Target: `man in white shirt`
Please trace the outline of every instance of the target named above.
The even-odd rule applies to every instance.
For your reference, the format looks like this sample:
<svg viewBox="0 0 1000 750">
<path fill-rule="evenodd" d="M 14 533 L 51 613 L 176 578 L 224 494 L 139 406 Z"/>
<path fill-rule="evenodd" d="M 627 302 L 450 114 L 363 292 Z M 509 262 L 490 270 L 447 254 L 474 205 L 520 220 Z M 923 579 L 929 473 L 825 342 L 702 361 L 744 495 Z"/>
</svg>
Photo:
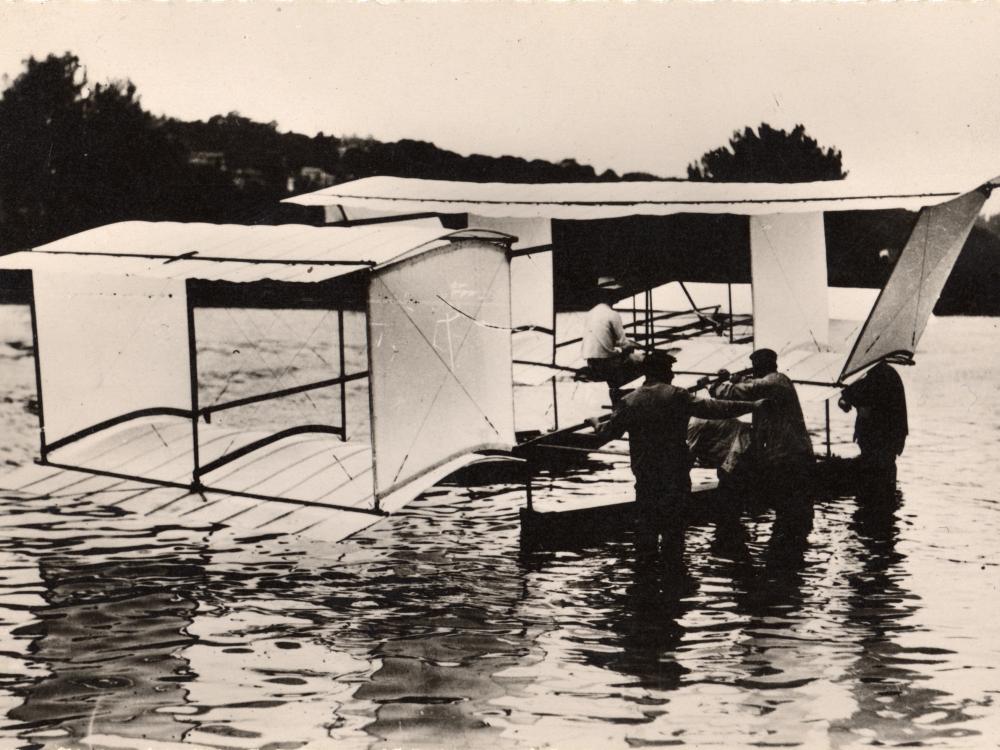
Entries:
<svg viewBox="0 0 1000 750">
<path fill-rule="evenodd" d="M 616 280 L 610 277 L 601 277 L 598 282 L 597 303 L 586 315 L 582 344 L 582 356 L 585 360 L 591 377 L 607 382 L 612 401 L 616 403 L 620 397 L 620 387 L 640 377 L 639 363 L 643 360 L 641 354 L 636 352 L 637 343 L 626 336 L 621 316 L 612 308 L 622 287 Z"/>
</svg>

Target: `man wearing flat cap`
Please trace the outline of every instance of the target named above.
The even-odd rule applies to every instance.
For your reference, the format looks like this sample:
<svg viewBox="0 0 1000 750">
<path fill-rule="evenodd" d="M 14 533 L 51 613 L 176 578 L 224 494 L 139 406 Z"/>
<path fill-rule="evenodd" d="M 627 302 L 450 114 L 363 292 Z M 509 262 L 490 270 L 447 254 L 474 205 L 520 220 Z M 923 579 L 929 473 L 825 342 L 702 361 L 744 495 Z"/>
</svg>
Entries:
<svg viewBox="0 0 1000 750">
<path fill-rule="evenodd" d="M 724 419 L 748 413 L 764 402 L 742 401 L 724 401 L 694 396 L 686 390 L 672 385 L 674 357 L 670 353 L 655 350 L 646 355 L 640 366 L 645 379 L 641 386 L 621 399 L 608 421 L 602 425 L 592 420 L 600 435 L 610 441 L 628 433 L 630 449 L 631 469 L 635 477 L 636 500 L 640 507 L 640 515 L 648 526 L 663 529 L 672 534 L 683 534 L 683 516 L 691 488 L 690 475 L 691 461 L 686 440 L 689 419 L 694 416 L 710 419 Z"/>
<path fill-rule="evenodd" d="M 811 466 L 814 458 L 812 446 L 794 384 L 787 376 L 777 371 L 777 353 L 771 349 L 761 348 L 751 354 L 752 373 L 749 378 L 734 383 L 727 371 L 720 371 L 720 380 L 708 390 L 714 398 L 741 400 L 767 399 L 770 407 L 754 415 L 752 448 L 753 462 L 759 473 L 761 482 L 766 486 L 772 482 L 795 485 L 805 477 Z"/>
<path fill-rule="evenodd" d="M 636 342 L 627 337 L 621 317 L 611 306 L 616 302 L 622 287 L 613 277 L 599 277 L 597 292 L 597 304 L 586 314 L 582 343 L 582 356 L 592 378 L 605 381 L 608 385 L 612 403 L 618 402 L 620 387 L 641 376 L 638 363 L 642 356 L 634 353 L 637 348 Z"/>
</svg>

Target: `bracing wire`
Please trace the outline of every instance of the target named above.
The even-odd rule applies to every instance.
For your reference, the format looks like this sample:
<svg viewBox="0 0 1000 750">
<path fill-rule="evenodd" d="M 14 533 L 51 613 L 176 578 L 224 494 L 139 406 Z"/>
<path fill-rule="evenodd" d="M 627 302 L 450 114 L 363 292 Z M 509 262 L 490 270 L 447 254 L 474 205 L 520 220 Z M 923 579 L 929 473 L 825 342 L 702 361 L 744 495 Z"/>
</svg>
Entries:
<svg viewBox="0 0 1000 750">
<path fill-rule="evenodd" d="M 484 322 L 460 309 L 446 300 L 440 295 L 436 295 L 437 298 L 453 310 L 472 321 L 476 325 L 480 327 L 506 331 L 512 331 L 516 329 L 509 327 L 501 326 Z M 530 326 L 524 329 L 518 327 L 518 331 L 525 330 L 535 330 L 536 326 Z"/>
</svg>

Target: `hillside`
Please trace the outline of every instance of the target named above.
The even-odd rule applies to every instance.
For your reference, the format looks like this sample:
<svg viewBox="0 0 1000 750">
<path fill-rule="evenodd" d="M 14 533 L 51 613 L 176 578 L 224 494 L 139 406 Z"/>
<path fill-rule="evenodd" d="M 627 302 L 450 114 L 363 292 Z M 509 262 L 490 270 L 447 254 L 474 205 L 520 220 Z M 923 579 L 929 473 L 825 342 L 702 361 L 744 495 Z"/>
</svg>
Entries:
<svg viewBox="0 0 1000 750">
<path fill-rule="evenodd" d="M 153 116 L 142 107 L 136 88 L 128 80 L 89 86 L 83 66 L 73 54 L 26 60 L 26 69 L 0 96 L 0 253 L 31 247 L 99 225 L 131 219 L 244 223 L 322 223 L 321 213 L 279 202 L 288 196 L 371 175 L 524 183 L 665 179 L 648 174 L 600 172 L 569 157 L 556 163 L 513 156 L 462 155 L 423 141 L 384 142 L 368 137 L 280 132 L 275 123 L 259 123 L 234 112 L 192 122 Z M 571 249 L 557 259 L 557 297 L 565 307 L 583 304 L 599 268 L 646 282 L 680 279 L 716 280 L 749 278 L 748 258 L 733 249 L 746 247 L 745 222 L 741 217 L 680 215 L 572 223 L 555 222 L 554 239 L 557 247 Z M 832 285 L 878 287 L 883 283 L 915 217 L 904 211 L 829 214 L 826 227 Z M 1000 257 L 1000 220 L 981 221 L 971 235 L 936 310 L 943 314 L 1000 314 L 997 262 Z M 1 279 L 0 297 L 20 298 L 15 279 Z M 799 135 L 791 141 L 792 154 L 814 148 Z M 632 260 L 629 268 L 616 268 L 626 249 Z M 757 143 L 751 162 L 764 160 Z M 739 138 L 755 141 L 749 128 Z M 795 136 L 765 129 L 761 133 Z"/>
</svg>

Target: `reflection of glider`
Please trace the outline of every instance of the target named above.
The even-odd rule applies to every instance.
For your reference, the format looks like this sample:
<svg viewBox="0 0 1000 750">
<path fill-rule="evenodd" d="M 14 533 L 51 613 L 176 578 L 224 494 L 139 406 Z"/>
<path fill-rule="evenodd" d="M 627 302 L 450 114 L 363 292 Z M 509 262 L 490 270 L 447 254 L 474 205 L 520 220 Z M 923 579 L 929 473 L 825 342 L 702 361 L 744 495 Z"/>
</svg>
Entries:
<svg viewBox="0 0 1000 750">
<path fill-rule="evenodd" d="M 0 260 L 0 268 L 31 271 L 41 444 L 38 466 L 19 470 L 0 479 L 4 488 L 42 496 L 75 487 L 125 509 L 161 510 L 184 520 L 229 524 L 261 534 L 304 531 L 337 540 L 395 510 L 455 469 L 483 458 L 481 451 L 508 451 L 513 443 L 509 287 L 509 237 L 496 232 L 401 226 L 334 228 L 127 222 L 98 228 Z M 264 340 L 256 341 L 266 380 L 251 382 L 254 392 L 222 402 L 230 380 L 211 404 L 202 396 L 195 314 L 210 298 L 236 308 L 317 308 L 324 312 L 316 326 L 337 341 L 337 362 L 316 381 L 288 385 L 296 357 L 318 333 L 287 328 L 279 345 L 264 353 Z M 331 409 L 314 409 L 312 417 L 275 432 L 224 426 L 225 415 L 305 395 L 332 398 Z M 367 382 L 370 437 L 347 435 L 347 388 Z M 367 319 L 360 341 L 345 341 L 345 310 Z M 348 373 L 345 349 L 367 350 L 367 368 Z M 449 320 L 444 348 L 433 343 L 440 320 Z M 469 307 L 480 325 L 453 312 L 453 303 Z M 228 349 L 221 366 L 238 360 L 237 350 Z M 461 291 L 461 299 L 451 300 L 450 288 Z"/>
</svg>

